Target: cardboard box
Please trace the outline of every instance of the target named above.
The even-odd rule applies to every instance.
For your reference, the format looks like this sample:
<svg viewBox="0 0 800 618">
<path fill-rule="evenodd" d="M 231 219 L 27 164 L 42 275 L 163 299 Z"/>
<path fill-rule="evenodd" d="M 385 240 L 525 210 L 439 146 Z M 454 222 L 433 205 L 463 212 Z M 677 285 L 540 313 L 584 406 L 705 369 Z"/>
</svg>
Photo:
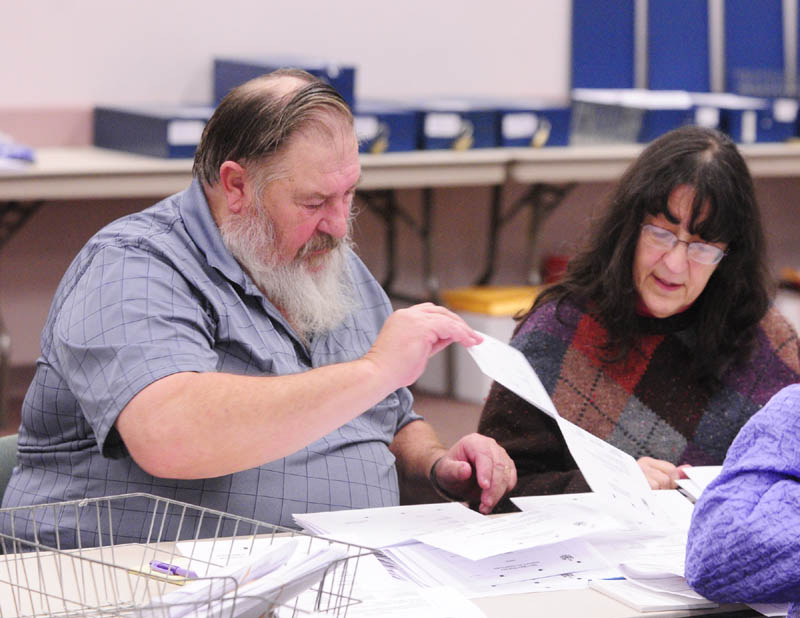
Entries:
<svg viewBox="0 0 800 618">
<path fill-rule="evenodd" d="M 94 111 L 94 144 L 99 147 L 128 151 L 139 154 L 169 158 L 193 157 L 206 124 L 213 112 L 212 106 L 197 106 L 148 106 L 126 107 L 96 107 Z"/>
<path fill-rule="evenodd" d="M 355 79 L 356 69 L 352 66 L 322 59 L 314 59 L 298 57 L 270 57 L 266 58 L 218 58 L 214 60 L 214 97 L 217 105 L 228 92 L 237 86 L 249 80 L 281 68 L 297 68 L 302 69 L 328 83 L 335 88 L 352 109 L 355 102 Z"/>
<path fill-rule="evenodd" d="M 441 294 L 444 304 L 457 313 L 473 328 L 508 343 L 517 324 L 513 317 L 527 311 L 532 305 L 541 288 L 537 286 L 478 286 L 443 290 Z M 479 403 L 484 403 L 493 381 L 483 374 L 469 354 L 463 346 L 453 346 L 453 393 L 456 398 Z"/>
<path fill-rule="evenodd" d="M 420 111 L 396 103 L 380 101 L 365 101 L 359 100 L 355 106 L 354 115 L 355 130 L 359 141 L 359 152 L 378 154 L 385 152 L 393 152 L 412 151 L 417 149 L 420 143 L 422 123 L 422 115 Z"/>
</svg>

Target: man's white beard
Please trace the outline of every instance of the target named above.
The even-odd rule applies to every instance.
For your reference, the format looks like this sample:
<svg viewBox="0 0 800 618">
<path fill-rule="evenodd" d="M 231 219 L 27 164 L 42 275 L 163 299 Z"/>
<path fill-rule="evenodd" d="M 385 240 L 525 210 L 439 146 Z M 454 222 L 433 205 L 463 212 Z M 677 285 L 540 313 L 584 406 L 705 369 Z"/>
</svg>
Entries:
<svg viewBox="0 0 800 618">
<path fill-rule="evenodd" d="M 340 325 L 356 306 L 346 260 L 347 251 L 351 244 L 349 235 L 343 239 L 315 236 L 306 243 L 291 262 L 281 261 L 277 253 L 277 240 L 274 225 L 262 204 L 256 202 L 249 213 L 232 216 L 222 223 L 220 230 L 224 244 L 265 295 L 283 314 L 302 338 L 309 341 L 313 335 L 328 332 Z M 317 271 L 309 271 L 305 254 L 332 243 L 336 245 L 316 261 Z"/>
</svg>

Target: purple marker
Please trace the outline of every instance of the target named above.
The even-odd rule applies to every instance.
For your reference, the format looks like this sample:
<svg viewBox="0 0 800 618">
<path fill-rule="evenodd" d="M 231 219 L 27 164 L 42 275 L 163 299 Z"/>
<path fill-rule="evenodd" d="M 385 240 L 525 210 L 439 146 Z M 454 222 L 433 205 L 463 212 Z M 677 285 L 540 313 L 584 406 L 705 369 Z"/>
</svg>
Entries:
<svg viewBox="0 0 800 618">
<path fill-rule="evenodd" d="M 198 577 L 197 573 L 193 571 L 185 569 L 179 566 L 157 560 L 151 560 L 149 564 L 151 569 L 169 575 L 175 575 L 187 578 L 191 578 L 193 579 Z"/>
</svg>

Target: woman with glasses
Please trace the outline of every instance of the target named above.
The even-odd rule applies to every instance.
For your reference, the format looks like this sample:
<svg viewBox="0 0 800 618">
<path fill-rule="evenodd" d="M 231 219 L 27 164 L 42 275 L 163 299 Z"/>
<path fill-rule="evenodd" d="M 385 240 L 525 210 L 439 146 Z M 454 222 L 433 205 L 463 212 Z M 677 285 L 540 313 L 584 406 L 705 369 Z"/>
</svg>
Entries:
<svg viewBox="0 0 800 618">
<path fill-rule="evenodd" d="M 561 415 L 637 458 L 652 488 L 674 488 L 682 474 L 681 465 L 719 465 L 742 425 L 781 388 L 800 379 L 800 355 L 796 332 L 771 305 L 771 285 L 765 255 L 765 242 L 750 172 L 732 140 L 715 130 L 683 126 L 652 142 L 623 175 L 584 249 L 570 261 L 564 279 L 542 292 L 516 329 L 511 344 L 527 355 Z M 478 431 L 496 439 L 516 461 L 519 479 L 515 496 L 589 491 L 554 421 L 500 385 L 494 383 L 482 414 Z"/>
</svg>

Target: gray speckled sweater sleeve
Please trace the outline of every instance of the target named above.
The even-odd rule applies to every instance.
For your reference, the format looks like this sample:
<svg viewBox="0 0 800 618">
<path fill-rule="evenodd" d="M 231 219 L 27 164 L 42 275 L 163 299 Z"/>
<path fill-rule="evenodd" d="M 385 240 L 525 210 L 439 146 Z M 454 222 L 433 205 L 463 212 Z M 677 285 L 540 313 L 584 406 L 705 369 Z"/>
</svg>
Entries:
<svg viewBox="0 0 800 618">
<path fill-rule="evenodd" d="M 724 602 L 793 602 L 789 616 L 800 616 L 800 505 L 800 383 L 783 388 L 743 427 L 728 452 L 721 475 L 708 487 L 696 504 L 688 540 L 686 560 L 686 577 L 689 584 L 709 599 Z"/>
</svg>

